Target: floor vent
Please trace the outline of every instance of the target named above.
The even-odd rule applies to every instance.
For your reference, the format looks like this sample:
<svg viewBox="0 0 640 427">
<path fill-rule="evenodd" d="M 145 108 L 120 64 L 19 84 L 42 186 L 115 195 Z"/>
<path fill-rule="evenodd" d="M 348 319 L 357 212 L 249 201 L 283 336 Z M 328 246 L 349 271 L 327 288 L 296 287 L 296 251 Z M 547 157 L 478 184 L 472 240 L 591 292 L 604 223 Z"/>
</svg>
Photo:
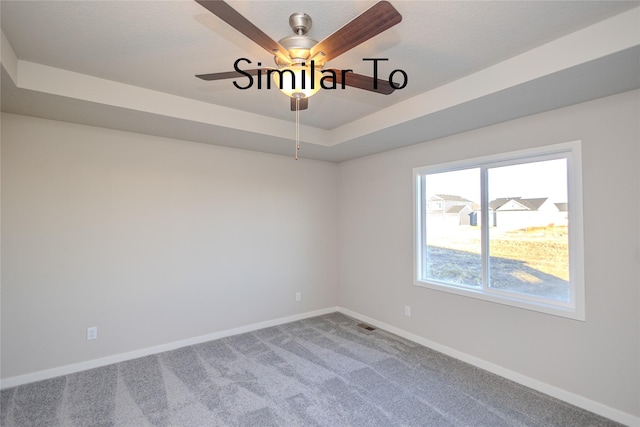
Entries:
<svg viewBox="0 0 640 427">
<path fill-rule="evenodd" d="M 362 323 L 357 324 L 358 327 L 364 329 L 368 331 L 373 331 L 377 328 L 375 328 L 369 325 Z"/>
</svg>

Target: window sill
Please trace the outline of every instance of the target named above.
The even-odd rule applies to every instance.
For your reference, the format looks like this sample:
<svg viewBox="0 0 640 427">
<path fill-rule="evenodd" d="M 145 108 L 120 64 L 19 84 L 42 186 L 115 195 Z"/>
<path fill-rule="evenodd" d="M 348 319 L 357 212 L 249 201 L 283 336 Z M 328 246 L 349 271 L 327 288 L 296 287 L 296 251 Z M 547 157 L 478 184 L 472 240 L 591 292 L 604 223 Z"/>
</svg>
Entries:
<svg viewBox="0 0 640 427">
<path fill-rule="evenodd" d="M 497 291 L 489 293 L 480 289 L 452 285 L 444 283 L 437 283 L 420 280 L 415 280 L 414 285 L 418 287 L 449 293 L 490 302 L 519 308 L 542 313 L 581 321 L 585 321 L 585 316 L 584 309 L 576 308 L 569 306 L 558 305 L 541 301 L 536 301 L 526 296 L 523 298 L 518 298 L 517 294 L 509 293 L 501 293 Z"/>
</svg>

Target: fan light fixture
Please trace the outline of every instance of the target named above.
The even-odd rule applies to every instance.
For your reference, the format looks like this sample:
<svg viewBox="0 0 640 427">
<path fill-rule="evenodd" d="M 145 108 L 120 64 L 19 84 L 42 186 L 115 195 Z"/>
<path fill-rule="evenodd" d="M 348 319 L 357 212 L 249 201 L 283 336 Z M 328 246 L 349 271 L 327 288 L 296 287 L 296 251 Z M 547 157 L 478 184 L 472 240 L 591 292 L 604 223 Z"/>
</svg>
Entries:
<svg viewBox="0 0 640 427">
<path fill-rule="evenodd" d="M 303 64 L 295 64 L 284 67 L 277 71 L 272 73 L 273 79 L 278 88 L 286 95 L 292 98 L 309 98 L 318 92 L 321 87 L 320 82 L 322 75 L 319 69 Z"/>
</svg>

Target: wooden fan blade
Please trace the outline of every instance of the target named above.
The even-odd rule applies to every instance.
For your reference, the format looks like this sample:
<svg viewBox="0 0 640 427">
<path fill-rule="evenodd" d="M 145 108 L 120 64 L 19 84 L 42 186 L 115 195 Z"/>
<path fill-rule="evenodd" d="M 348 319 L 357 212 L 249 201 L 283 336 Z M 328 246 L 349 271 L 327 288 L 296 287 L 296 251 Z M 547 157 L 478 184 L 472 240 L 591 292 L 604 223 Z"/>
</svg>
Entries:
<svg viewBox="0 0 640 427">
<path fill-rule="evenodd" d="M 203 80 L 210 81 L 225 79 L 246 77 L 246 73 L 247 74 L 254 76 L 258 75 L 259 72 L 268 70 L 268 68 L 261 68 L 257 69 L 253 69 L 243 70 L 242 69 L 243 73 L 241 73 L 236 71 L 213 73 L 196 75 L 195 77 L 199 78 Z"/>
<path fill-rule="evenodd" d="M 343 83 L 348 86 L 357 88 L 381 94 L 388 95 L 394 92 L 396 88 L 391 85 L 387 80 L 377 79 L 368 76 L 350 72 L 344 73 L 340 70 L 336 69 L 330 69 L 335 73 L 336 79 L 336 83 L 341 85 Z M 334 80 L 329 76 L 323 77 L 328 80 Z M 342 78 L 344 74 L 344 83 Z"/>
<path fill-rule="evenodd" d="M 286 62 L 290 62 L 291 60 L 286 49 L 281 45 L 272 39 L 242 15 L 225 2 L 221 0 L 194 0 L 198 3 L 241 33 L 270 53 L 278 56 Z"/>
<path fill-rule="evenodd" d="M 313 57 L 321 52 L 324 53 L 323 61 L 327 62 L 369 39 L 401 22 L 402 17 L 396 9 L 387 1 L 380 1 L 344 26 L 314 46 L 311 50 L 310 57 Z"/>
<path fill-rule="evenodd" d="M 309 98 L 305 97 L 306 98 L 299 98 L 299 102 L 297 106 L 296 104 L 296 98 L 290 98 L 291 102 L 291 111 L 296 111 L 296 107 L 298 107 L 299 112 L 300 111 L 305 110 L 308 108 L 308 102 Z"/>
</svg>

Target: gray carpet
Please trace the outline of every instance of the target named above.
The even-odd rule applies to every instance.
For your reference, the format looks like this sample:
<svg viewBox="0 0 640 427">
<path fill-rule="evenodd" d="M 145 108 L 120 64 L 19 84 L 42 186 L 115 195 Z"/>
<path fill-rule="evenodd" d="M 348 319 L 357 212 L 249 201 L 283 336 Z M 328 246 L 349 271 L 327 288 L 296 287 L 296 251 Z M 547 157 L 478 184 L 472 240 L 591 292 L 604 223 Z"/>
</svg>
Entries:
<svg viewBox="0 0 640 427">
<path fill-rule="evenodd" d="M 4 426 L 340 426 L 608 426 L 618 424 L 381 330 L 368 331 L 357 326 L 357 321 L 341 314 L 334 313 L 188 347 L 100 368 L 4 390 L 1 394 L 0 424 Z"/>
</svg>

